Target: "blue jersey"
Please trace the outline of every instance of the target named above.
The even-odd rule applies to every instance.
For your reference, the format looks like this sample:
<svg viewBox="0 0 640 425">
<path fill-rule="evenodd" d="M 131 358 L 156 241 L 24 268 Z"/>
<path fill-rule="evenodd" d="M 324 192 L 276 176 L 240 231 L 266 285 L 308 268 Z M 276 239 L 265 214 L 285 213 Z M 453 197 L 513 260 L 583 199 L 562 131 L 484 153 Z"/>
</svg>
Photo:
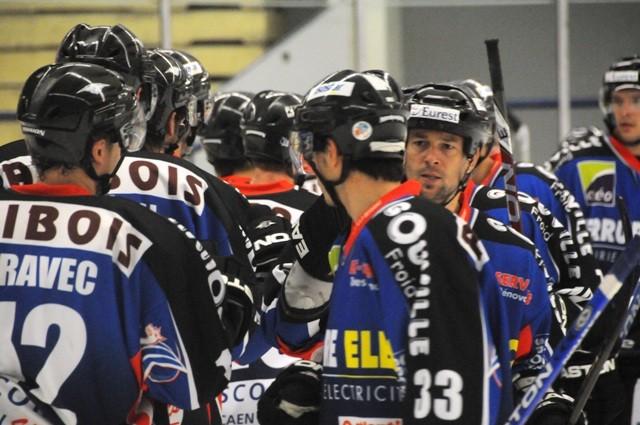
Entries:
<svg viewBox="0 0 640 425">
<path fill-rule="evenodd" d="M 320 411 L 320 424 L 438 423 L 465 424 L 471 423 L 486 424 L 500 423 L 499 417 L 511 409 L 511 391 L 503 389 L 502 382 L 510 379 L 505 308 L 494 279 L 492 287 L 482 287 L 479 282 L 480 272 L 493 276 L 493 271 L 488 269 L 486 252 L 467 225 L 444 209 L 420 197 L 420 183 L 409 181 L 388 193 L 355 223 L 342 249 L 333 285 L 324 331 L 322 401 Z M 279 333 L 279 337 L 289 343 L 304 334 L 303 330 L 297 335 Z M 313 324 L 304 324 L 309 331 L 317 330 Z"/>
<path fill-rule="evenodd" d="M 548 290 L 552 282 L 534 245 L 528 238 L 497 220 L 489 217 L 476 209 L 462 206 L 460 216 L 467 221 L 483 244 L 489 257 L 489 261 L 494 271 L 494 275 L 485 278 L 497 281 L 507 310 L 509 333 L 509 345 L 513 358 L 513 371 L 514 379 L 524 378 L 536 375 L 550 358 L 549 336 L 552 319 L 552 313 Z M 514 382 L 517 388 L 520 383 Z"/>
<path fill-rule="evenodd" d="M 555 218 L 570 233 L 568 237 L 564 235 L 562 239 L 554 237 L 546 239 L 546 248 L 540 238 L 536 239 L 530 232 L 524 234 L 535 241 L 538 249 L 545 258 L 545 263 L 552 277 L 556 282 L 560 280 L 562 287 L 567 288 L 573 287 L 576 293 L 594 290 L 600 284 L 600 275 L 594 255 L 584 214 L 572 193 L 556 176 L 540 167 L 525 163 L 517 163 L 516 168 L 516 182 L 518 191 L 524 193 L 539 203 L 541 207 L 535 207 L 535 211 L 529 207 L 523 207 L 528 211 L 533 213 L 544 226 L 554 232 L 552 225 Z M 491 155 L 494 162 L 492 170 L 482 183 L 491 188 L 504 189 L 504 170 L 499 156 Z M 562 245 L 557 244 L 562 240 Z M 545 212 L 540 216 L 541 211 Z"/>
<path fill-rule="evenodd" d="M 133 203 L 108 197 L 68 196 L 69 186 L 38 185 L 23 186 L 24 195 L 9 190 L 0 192 L 0 312 L 2 326 L 0 332 L 0 382 L 19 385 L 28 403 L 0 401 L 0 417 L 23 418 L 35 412 L 51 423 L 80 424 L 116 424 L 131 421 L 144 410 L 141 398 L 188 409 L 198 409 L 202 400 L 210 400 L 225 387 L 230 366 L 230 355 L 217 309 L 221 304 L 222 287 L 210 277 L 215 270 L 205 263 L 193 242 L 168 221 Z M 43 195 L 56 191 L 56 196 Z"/>
<path fill-rule="evenodd" d="M 187 161 L 164 154 L 141 151 L 127 154 L 124 158 L 111 185 L 110 195 L 129 199 L 144 205 L 160 215 L 173 218 L 184 226 L 211 251 L 220 256 L 234 255 L 240 260 L 248 264 L 252 255 L 251 243 L 247 238 L 243 229 L 248 220 L 246 214 L 249 206 L 246 200 L 232 187 Z"/>
<path fill-rule="evenodd" d="M 640 193 L 640 160 L 636 157 L 621 143 L 610 135 L 606 135 L 595 127 L 574 129 L 559 151 L 552 157 L 547 165 L 573 193 L 585 214 L 596 257 L 603 271 L 608 270 L 618 254 L 624 249 L 626 243 L 619 211 L 616 206 L 616 197 L 621 196 L 626 202 L 634 234 L 640 234 L 640 204 L 637 200 Z"/>
</svg>

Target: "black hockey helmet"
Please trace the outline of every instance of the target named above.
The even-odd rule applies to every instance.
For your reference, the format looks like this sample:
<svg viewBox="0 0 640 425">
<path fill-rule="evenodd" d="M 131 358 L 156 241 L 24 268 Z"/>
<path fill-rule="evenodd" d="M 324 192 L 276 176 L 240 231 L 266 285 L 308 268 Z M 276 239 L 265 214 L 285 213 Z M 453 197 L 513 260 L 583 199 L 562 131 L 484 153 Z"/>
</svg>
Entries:
<svg viewBox="0 0 640 425">
<path fill-rule="evenodd" d="M 292 161 L 291 152 L 290 134 L 294 123 L 295 109 L 300 105 L 302 98 L 295 94 L 270 90 L 266 90 L 256 94 L 245 108 L 241 123 L 244 154 L 246 158 L 274 162 L 286 165 L 290 165 Z"/>
<path fill-rule="evenodd" d="M 80 63 L 69 63 L 44 66 L 37 70 L 27 79 L 18 102 L 17 116 L 20 121 L 27 148 L 32 156 L 50 162 L 75 166 L 86 166 L 87 149 L 97 137 L 110 136 L 113 143 L 118 142 L 125 150 L 134 151 L 140 149 L 144 141 L 146 126 L 143 110 L 137 99 L 135 88 L 128 85 L 122 76 L 118 73 L 99 65 Z"/>
<path fill-rule="evenodd" d="M 442 131 L 458 135 L 464 139 L 464 153 L 469 156 L 473 155 L 480 146 L 491 142 L 493 134 L 493 118 L 491 112 L 481 97 L 464 82 L 448 82 L 446 83 L 430 83 L 418 88 L 407 98 L 406 102 L 410 109 L 410 116 L 408 122 L 408 129 L 426 129 Z"/>
<path fill-rule="evenodd" d="M 203 145 L 207 154 L 208 160 L 213 163 L 216 160 L 240 160 L 244 159 L 244 152 L 240 127 L 240 122 L 246 107 L 254 96 L 252 93 L 240 92 L 222 92 L 216 94 L 213 98 L 213 109 L 211 117 L 208 123 L 199 133 L 202 138 Z"/>
<path fill-rule="evenodd" d="M 401 91 L 398 85 L 390 75 L 382 71 L 373 71 L 357 72 L 350 70 L 342 70 L 326 77 L 307 93 L 301 106 L 296 110 L 295 125 L 295 142 L 302 153 L 309 161 L 312 151 L 322 150 L 328 136 L 335 141 L 343 155 L 353 160 L 380 158 L 402 159 L 407 131 L 406 126 L 408 111 L 403 104 Z"/>
<path fill-rule="evenodd" d="M 171 56 L 162 50 L 151 50 L 150 55 L 155 70 L 154 81 L 158 89 L 158 102 L 154 113 L 148 123 L 148 127 L 150 135 L 147 142 L 154 144 L 163 143 L 166 134 L 167 126 L 167 121 L 171 113 L 181 108 L 185 108 L 186 112 L 189 108 L 194 112 L 196 105 L 190 90 L 191 80 L 179 63 Z M 188 111 L 184 114 L 188 116 Z"/>
<path fill-rule="evenodd" d="M 640 90 L 640 56 L 636 54 L 632 56 L 621 58 L 610 66 L 603 76 L 603 84 L 600 90 L 599 97 L 599 106 L 604 117 L 604 121 L 610 132 L 613 132 L 616 126 L 615 120 L 611 108 L 612 94 L 618 90 L 631 89 Z"/>
<path fill-rule="evenodd" d="M 120 73 L 125 77 L 127 84 L 136 88 L 141 87 L 140 97 L 143 103 L 147 120 L 153 114 L 157 98 L 157 89 L 153 83 L 154 77 L 154 70 L 153 65 L 143 44 L 131 31 L 121 24 L 110 26 L 91 26 L 83 23 L 75 26 L 64 36 L 56 55 L 56 63 L 74 62 L 95 63 Z"/>
<path fill-rule="evenodd" d="M 182 66 L 191 80 L 191 93 L 197 103 L 197 107 L 195 111 L 195 116 L 190 117 L 190 125 L 193 127 L 200 127 L 206 124 L 210 118 L 213 107 L 213 102 L 211 96 L 210 75 L 201 62 L 192 55 L 184 51 L 172 50 L 166 51 Z"/>
</svg>

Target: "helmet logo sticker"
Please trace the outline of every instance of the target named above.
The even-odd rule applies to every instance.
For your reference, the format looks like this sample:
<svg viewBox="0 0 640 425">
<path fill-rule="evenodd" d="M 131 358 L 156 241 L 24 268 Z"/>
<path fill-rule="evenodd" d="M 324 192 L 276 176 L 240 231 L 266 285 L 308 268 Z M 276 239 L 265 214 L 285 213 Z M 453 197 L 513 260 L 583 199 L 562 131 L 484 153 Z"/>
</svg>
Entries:
<svg viewBox="0 0 640 425">
<path fill-rule="evenodd" d="M 615 206 L 615 200 L 616 184 L 615 180 L 616 166 L 615 162 L 611 161 L 583 161 L 578 166 L 578 170 L 584 197 L 586 204 L 592 206 L 606 206 L 611 207 Z"/>
<path fill-rule="evenodd" d="M 101 83 L 89 82 L 88 84 L 77 91 L 76 94 L 83 92 L 88 92 L 95 95 L 99 95 L 103 101 L 105 101 L 105 97 L 103 91 L 104 88 L 110 86 L 107 84 Z"/>
<path fill-rule="evenodd" d="M 454 109 L 441 107 L 433 105 L 411 104 L 410 118 L 424 118 L 455 123 L 459 123 L 460 119 L 460 111 Z"/>
<path fill-rule="evenodd" d="M 338 96 L 349 97 L 352 93 L 354 88 L 355 82 L 333 82 L 329 83 L 321 84 L 313 88 L 306 97 L 307 101 L 316 98 L 326 96 Z"/>
<path fill-rule="evenodd" d="M 605 73 L 604 79 L 605 83 L 611 83 L 634 82 L 640 82 L 639 71 L 629 70 L 627 71 L 609 71 Z"/>
<path fill-rule="evenodd" d="M 373 128 L 372 128 L 371 124 L 365 121 L 357 121 L 352 127 L 352 134 L 355 139 L 362 141 L 366 140 L 370 138 L 373 132 Z"/>
<path fill-rule="evenodd" d="M 44 136 L 45 134 L 45 130 L 31 127 L 28 127 L 23 125 L 22 127 L 22 131 L 25 133 L 29 133 L 34 134 L 41 136 Z"/>
</svg>

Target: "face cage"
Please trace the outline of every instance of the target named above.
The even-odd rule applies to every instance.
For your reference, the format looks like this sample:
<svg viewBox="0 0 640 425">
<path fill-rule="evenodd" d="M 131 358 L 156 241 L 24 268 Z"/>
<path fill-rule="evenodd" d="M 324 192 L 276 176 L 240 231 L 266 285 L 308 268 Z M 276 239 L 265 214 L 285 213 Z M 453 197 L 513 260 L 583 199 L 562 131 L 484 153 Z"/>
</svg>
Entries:
<svg viewBox="0 0 640 425">
<path fill-rule="evenodd" d="M 144 106 L 144 118 L 147 122 L 151 119 L 156 109 L 158 100 L 158 88 L 156 84 L 150 83 L 143 83 L 143 88 L 140 101 Z"/>
</svg>

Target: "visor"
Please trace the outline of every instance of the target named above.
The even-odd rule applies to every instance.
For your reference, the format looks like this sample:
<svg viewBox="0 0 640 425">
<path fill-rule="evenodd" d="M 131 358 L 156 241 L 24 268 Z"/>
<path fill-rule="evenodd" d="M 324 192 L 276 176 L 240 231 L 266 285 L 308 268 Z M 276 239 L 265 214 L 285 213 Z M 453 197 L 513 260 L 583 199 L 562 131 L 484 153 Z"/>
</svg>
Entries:
<svg viewBox="0 0 640 425">
<path fill-rule="evenodd" d="M 313 156 L 314 138 L 314 133 L 308 130 L 294 130 L 290 132 L 289 138 L 293 152 L 292 156 L 298 157 L 300 155 L 307 161 L 311 161 Z"/>
<path fill-rule="evenodd" d="M 121 127 L 119 131 L 122 145 L 124 149 L 130 152 L 134 152 L 140 150 L 144 144 L 147 129 L 144 109 L 140 102 L 138 102 L 135 109 L 132 119 Z"/>
</svg>

